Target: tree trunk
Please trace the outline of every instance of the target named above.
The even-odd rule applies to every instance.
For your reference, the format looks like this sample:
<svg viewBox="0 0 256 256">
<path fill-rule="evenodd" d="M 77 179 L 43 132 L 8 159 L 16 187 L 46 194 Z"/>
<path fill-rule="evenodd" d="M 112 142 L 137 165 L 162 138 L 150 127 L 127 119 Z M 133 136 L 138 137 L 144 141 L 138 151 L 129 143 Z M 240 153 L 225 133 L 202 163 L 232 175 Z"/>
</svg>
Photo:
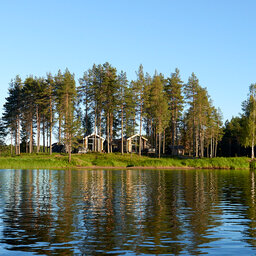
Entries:
<svg viewBox="0 0 256 256">
<path fill-rule="evenodd" d="M 85 135 L 89 135 L 88 133 L 88 129 L 87 131 L 88 127 L 88 94 L 86 89 L 85 107 Z"/>
<path fill-rule="evenodd" d="M 110 151 L 112 154 L 113 146 L 113 115 L 111 112 L 110 117 L 110 128 L 109 126 L 110 130 Z"/>
<path fill-rule="evenodd" d="M 161 156 L 161 134 L 159 131 L 159 141 L 158 154 L 158 158 L 162 157 Z"/>
<path fill-rule="evenodd" d="M 252 140 L 251 151 L 251 159 L 254 159 L 254 132 L 253 134 Z"/>
<path fill-rule="evenodd" d="M 101 113 L 99 113 L 99 124 L 98 128 L 99 132 L 99 136 L 101 137 Z M 100 143 L 100 151 L 101 153 L 103 149 L 102 148 L 101 138 L 99 139 Z"/>
<path fill-rule="evenodd" d="M 203 132 L 201 132 L 200 140 L 201 148 L 200 152 L 201 150 L 201 156 L 203 159 L 204 155 L 204 136 Z"/>
<path fill-rule="evenodd" d="M 210 149 L 210 158 L 214 157 L 213 156 L 212 153 L 213 155 L 213 150 L 212 143 L 213 145 L 212 136 L 211 134 L 211 138 Z"/>
<path fill-rule="evenodd" d="M 33 121 L 31 118 L 30 125 L 30 137 L 29 150 L 30 155 L 33 151 Z"/>
<path fill-rule="evenodd" d="M 69 164 L 71 161 L 71 150 L 72 146 L 71 141 L 71 135 L 72 134 L 68 133 L 68 141 L 69 145 L 68 150 L 69 160 Z"/>
<path fill-rule="evenodd" d="M 171 119 L 172 127 L 171 125 L 172 140 L 172 155 L 174 155 L 175 151 L 175 135 L 174 120 L 174 113 L 172 113 L 172 119 L 171 117 L 172 121 Z"/>
<path fill-rule="evenodd" d="M 58 135 L 58 142 L 60 146 L 61 142 L 61 128 L 62 124 L 61 126 L 62 120 L 62 118 L 60 112 L 59 114 L 59 120 Z"/>
<path fill-rule="evenodd" d="M 155 133 L 155 153 L 157 157 L 157 151 L 158 147 L 157 136 L 158 134 L 156 130 Z"/>
<path fill-rule="evenodd" d="M 151 121 L 151 137 L 150 137 L 151 139 L 150 144 L 151 142 L 151 147 L 154 148 L 154 133 L 153 122 L 152 117 L 150 123 Z"/>
<path fill-rule="evenodd" d="M 18 153 L 20 156 L 21 151 L 20 150 L 20 118 L 18 118 L 18 130 L 17 128 L 18 136 Z"/>
<path fill-rule="evenodd" d="M 46 152 L 49 153 L 49 124 L 47 120 L 46 127 Z"/>
<path fill-rule="evenodd" d="M 18 150 L 17 145 L 18 145 L 17 140 L 17 125 L 18 127 L 17 123 L 17 119 L 16 118 L 15 131 L 15 137 L 14 135 L 15 139 L 14 137 L 15 149 L 15 154 L 17 155 L 18 154 Z"/>
<path fill-rule="evenodd" d="M 43 116 L 43 151 L 45 154 L 45 116 Z"/>
<path fill-rule="evenodd" d="M 255 127 L 254 129 L 255 116 L 254 103 L 253 106 L 253 123 L 252 127 L 253 125 L 252 129 L 253 127 L 252 135 L 252 139 L 251 154 L 251 158 L 254 159 L 254 148 L 255 142 L 254 144 L 255 137 L 254 139 L 255 135 Z"/>
<path fill-rule="evenodd" d="M 141 136 L 142 126 L 142 101 L 141 99 L 140 106 L 140 132 L 139 136 L 140 134 L 139 139 L 139 156 L 141 156 L 142 142 Z"/>
<path fill-rule="evenodd" d="M 215 140 L 213 135 L 212 140 L 212 156 L 214 159 L 215 153 Z"/>
<path fill-rule="evenodd" d="M 215 157 L 217 157 L 217 149 L 218 143 L 217 139 L 215 139 Z"/>
<path fill-rule="evenodd" d="M 94 151 L 96 152 L 96 140 L 97 126 L 97 109 L 95 105 L 95 123 L 94 127 L 95 125 L 94 132 L 94 140 L 93 147 L 95 147 L 91 150 Z"/>
<path fill-rule="evenodd" d="M 163 135 L 163 154 L 165 154 L 165 130 L 164 128 Z"/>
<path fill-rule="evenodd" d="M 178 140 L 178 123 L 177 125 L 178 121 L 177 122 L 178 118 L 178 110 L 176 105 L 175 116 L 175 143 L 177 147 L 179 145 Z"/>
<path fill-rule="evenodd" d="M 40 151 L 40 115 L 39 110 L 37 105 L 36 110 L 37 126 L 37 153 L 41 152 Z"/>
<path fill-rule="evenodd" d="M 123 105 L 122 103 L 121 112 L 121 154 L 123 155 L 124 152 L 123 151 L 124 144 L 123 135 Z"/>
<path fill-rule="evenodd" d="M 194 98 L 193 101 L 193 128 L 192 126 L 193 134 L 193 139 L 192 137 L 193 141 L 193 158 L 196 154 L 196 152 L 195 152 L 196 150 L 195 151 L 196 146 L 196 136 L 195 132 L 196 134 L 195 129 L 195 115 L 194 110 L 195 112 L 195 107 Z"/>
<path fill-rule="evenodd" d="M 13 137 L 13 132 L 11 130 L 11 157 L 13 154 L 13 141 L 12 143 Z"/>
<path fill-rule="evenodd" d="M 109 113 L 107 113 L 107 148 L 108 154 L 110 152 L 109 137 L 109 125 L 110 127 L 109 122 L 110 122 L 109 117 Z"/>
<path fill-rule="evenodd" d="M 50 126 L 49 130 L 50 128 L 49 134 L 50 132 L 49 137 L 50 137 L 49 139 L 50 155 L 52 155 L 52 129 L 53 123 L 52 125 L 53 121 L 53 116 L 52 103 L 52 99 L 50 95 Z"/>
<path fill-rule="evenodd" d="M 195 144 L 195 148 L 196 152 L 195 156 L 198 157 L 198 153 L 199 143 L 199 133 L 198 128 L 197 126 L 196 131 Z"/>
</svg>

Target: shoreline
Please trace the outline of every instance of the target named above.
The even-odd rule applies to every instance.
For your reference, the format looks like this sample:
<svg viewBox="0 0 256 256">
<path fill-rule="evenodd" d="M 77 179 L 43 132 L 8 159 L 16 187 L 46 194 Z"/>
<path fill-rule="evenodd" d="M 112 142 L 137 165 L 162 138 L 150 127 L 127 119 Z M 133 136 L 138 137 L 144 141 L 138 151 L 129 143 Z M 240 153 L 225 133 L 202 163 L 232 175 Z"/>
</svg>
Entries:
<svg viewBox="0 0 256 256">
<path fill-rule="evenodd" d="M 72 168 L 81 169 L 106 169 L 121 170 L 119 169 L 134 170 L 138 169 L 151 170 L 155 169 L 158 170 L 174 170 L 179 169 L 183 170 L 190 169 L 199 169 L 199 168 L 187 166 L 182 167 L 180 166 L 174 167 L 176 166 L 162 166 L 164 167 L 158 166 L 160 167 L 152 166 L 128 166 L 124 167 L 120 166 L 99 166 L 93 165 L 95 166 L 76 166 Z"/>
<path fill-rule="evenodd" d="M 229 167 L 201 167 L 183 166 L 140 166 L 134 166 L 130 167 L 128 166 L 124 167 L 120 166 L 74 166 L 76 167 L 71 167 L 76 169 L 83 170 L 83 169 L 87 170 L 91 169 L 96 170 L 108 169 L 109 170 L 119 170 L 123 169 L 128 170 L 194 170 L 198 169 L 204 170 L 202 169 L 209 170 L 221 170 L 219 169 L 228 170 L 235 170 L 233 169 Z M 242 169 L 249 169 L 249 167 L 247 168 L 240 168 Z M 69 168 L 71 168 L 70 167 L 66 167 Z M 235 169 L 238 170 L 239 168 L 238 169 Z"/>
<path fill-rule="evenodd" d="M 128 155 L 114 154 L 116 153 L 106 154 L 92 154 L 80 155 L 76 154 L 72 155 L 72 160 L 68 163 L 68 156 L 63 154 L 55 154 L 51 155 L 43 154 L 22 154 L 18 156 L 0 156 L 0 168 L 5 169 L 68 169 L 72 168 L 81 170 L 82 169 L 93 169 L 132 170 L 136 169 L 147 170 L 167 170 L 212 169 L 250 169 L 250 159 L 245 157 L 223 158 L 225 157 L 213 158 L 191 159 L 176 158 L 172 157 L 154 158 L 146 156 Z"/>
</svg>

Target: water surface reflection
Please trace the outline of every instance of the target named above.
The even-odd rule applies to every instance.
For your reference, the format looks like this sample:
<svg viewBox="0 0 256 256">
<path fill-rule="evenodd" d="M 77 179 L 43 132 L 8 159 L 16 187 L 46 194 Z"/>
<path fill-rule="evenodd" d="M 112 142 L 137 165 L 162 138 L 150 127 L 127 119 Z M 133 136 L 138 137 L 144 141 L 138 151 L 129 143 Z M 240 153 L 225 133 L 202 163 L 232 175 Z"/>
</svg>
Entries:
<svg viewBox="0 0 256 256">
<path fill-rule="evenodd" d="M 107 253 L 112 255 L 131 254 L 163 254 L 176 255 L 183 254 L 196 255 L 205 253 L 212 254 L 255 254 L 256 238 L 255 173 L 245 170 L 239 171 L 217 170 L 186 170 L 170 171 L 126 170 L 122 171 L 102 170 L 57 171 L 49 170 L 0 170 L 0 255 L 7 255 L 25 255 L 34 254 L 55 255 L 103 255 Z"/>
</svg>

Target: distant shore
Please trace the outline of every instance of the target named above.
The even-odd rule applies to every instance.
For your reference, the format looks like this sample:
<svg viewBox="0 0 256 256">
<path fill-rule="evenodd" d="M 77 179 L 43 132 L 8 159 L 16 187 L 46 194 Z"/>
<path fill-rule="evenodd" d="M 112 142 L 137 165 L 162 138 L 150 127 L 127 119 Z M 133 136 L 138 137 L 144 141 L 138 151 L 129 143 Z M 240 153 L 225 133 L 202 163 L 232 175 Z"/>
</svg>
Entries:
<svg viewBox="0 0 256 256">
<path fill-rule="evenodd" d="M 136 154 L 127 154 L 121 155 L 120 153 L 102 154 L 98 153 L 78 154 L 73 154 L 71 163 L 68 162 L 68 156 L 64 154 L 59 154 L 55 153 L 51 156 L 45 153 L 34 154 L 22 154 L 18 156 L 0 156 L 0 168 L 5 169 L 64 169 L 68 168 L 85 169 L 171 169 L 214 169 L 249 169 L 250 158 L 244 157 L 239 157 L 223 158 L 225 157 L 195 159 L 189 158 L 167 157 L 157 158 L 145 156 L 139 156 Z"/>
</svg>

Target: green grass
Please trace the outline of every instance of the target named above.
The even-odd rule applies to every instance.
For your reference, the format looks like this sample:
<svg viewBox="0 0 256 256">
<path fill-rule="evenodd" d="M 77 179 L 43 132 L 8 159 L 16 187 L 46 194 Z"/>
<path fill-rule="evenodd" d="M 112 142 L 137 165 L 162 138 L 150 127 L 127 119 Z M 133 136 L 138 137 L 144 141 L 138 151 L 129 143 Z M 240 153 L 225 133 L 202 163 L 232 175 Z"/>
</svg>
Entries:
<svg viewBox="0 0 256 256">
<path fill-rule="evenodd" d="M 249 169 L 249 158 L 244 157 L 224 158 L 214 158 L 192 159 L 164 157 L 160 159 L 146 156 L 139 156 L 135 154 L 126 154 L 122 155 L 119 153 L 106 154 L 94 153 L 82 154 L 84 155 L 73 154 L 71 163 L 68 163 L 68 156 L 64 154 L 54 154 L 51 156 L 41 153 L 39 154 L 22 154 L 19 156 L 0 156 L 0 168 L 17 169 L 43 168 L 52 169 L 57 169 L 81 167 L 90 167 L 94 166 L 103 167 L 148 167 L 157 168 L 176 167 L 180 168 L 184 167 L 203 168 L 238 169 Z"/>
</svg>

